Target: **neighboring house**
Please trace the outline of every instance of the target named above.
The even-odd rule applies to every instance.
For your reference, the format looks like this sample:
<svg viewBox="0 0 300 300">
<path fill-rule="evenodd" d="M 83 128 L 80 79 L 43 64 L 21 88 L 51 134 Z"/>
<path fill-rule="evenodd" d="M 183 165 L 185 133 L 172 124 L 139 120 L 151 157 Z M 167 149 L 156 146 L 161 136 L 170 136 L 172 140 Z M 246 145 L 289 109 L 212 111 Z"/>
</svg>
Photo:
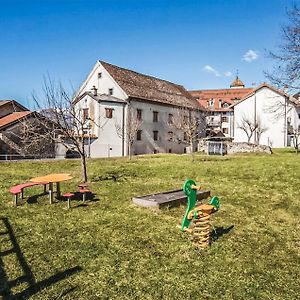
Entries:
<svg viewBox="0 0 300 300">
<path fill-rule="evenodd" d="M 54 157 L 54 144 L 51 148 L 51 142 L 43 145 L 37 145 L 33 146 L 29 145 L 31 139 L 25 135 L 24 126 L 27 122 L 30 122 L 36 118 L 36 113 L 30 111 L 19 103 L 14 100 L 0 100 L 0 160 L 27 158 Z"/>
<path fill-rule="evenodd" d="M 207 111 L 206 124 L 207 122 L 207 135 L 214 135 L 220 132 L 226 137 L 231 137 L 232 139 L 234 134 L 233 129 L 233 109 L 231 106 L 239 101 L 246 95 L 254 89 L 252 88 L 245 88 L 243 83 L 237 75 L 235 79 L 231 84 L 229 89 L 198 90 L 189 91 L 190 93 Z"/>
<path fill-rule="evenodd" d="M 292 129 L 300 128 L 300 102 L 295 98 L 282 91 L 275 88 L 267 83 L 263 83 L 246 95 L 237 103 L 233 104 L 230 108 L 234 109 L 234 142 L 247 142 L 248 138 L 247 133 L 242 129 L 244 121 L 250 121 L 252 125 L 258 124 L 258 128 L 256 128 L 251 137 L 250 142 L 264 145 L 268 145 L 275 148 L 291 146 Z"/>
<path fill-rule="evenodd" d="M 92 157 L 126 156 L 131 150 L 131 154 L 159 153 L 164 152 L 173 153 L 183 153 L 189 150 L 183 133 L 170 126 L 175 110 L 182 108 L 188 109 L 188 114 L 198 115 L 200 119 L 204 111 L 195 99 L 181 86 L 155 77 L 142 74 L 98 60 L 92 70 L 80 88 L 74 100 L 75 107 L 80 113 L 81 117 L 87 120 L 87 126 L 83 133 L 87 136 L 87 153 Z M 141 122 L 136 134 L 131 148 L 130 145 L 129 132 L 132 121 Z M 199 132 L 205 127 L 204 121 L 199 128 Z"/>
</svg>

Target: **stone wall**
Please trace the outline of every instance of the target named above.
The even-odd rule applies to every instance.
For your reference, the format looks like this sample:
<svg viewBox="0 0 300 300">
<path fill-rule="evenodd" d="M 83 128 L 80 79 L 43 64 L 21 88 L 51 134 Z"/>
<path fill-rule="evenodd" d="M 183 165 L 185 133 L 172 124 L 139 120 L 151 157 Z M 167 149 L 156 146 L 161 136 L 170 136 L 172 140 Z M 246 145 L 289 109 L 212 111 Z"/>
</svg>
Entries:
<svg viewBox="0 0 300 300">
<path fill-rule="evenodd" d="M 248 153 L 252 152 L 259 153 L 263 153 L 272 154 L 272 150 L 271 147 L 263 145 L 256 145 L 256 144 L 241 142 L 243 143 L 234 142 L 230 142 L 228 143 L 227 144 L 227 154 L 242 153 Z"/>
<path fill-rule="evenodd" d="M 225 141 L 224 143 L 227 150 L 227 154 L 244 153 L 263 153 L 272 154 L 272 150 L 271 147 L 263 145 L 258 145 L 250 143 L 242 142 L 233 142 Z M 208 153 L 207 141 L 201 140 L 198 145 L 198 151 Z"/>
</svg>

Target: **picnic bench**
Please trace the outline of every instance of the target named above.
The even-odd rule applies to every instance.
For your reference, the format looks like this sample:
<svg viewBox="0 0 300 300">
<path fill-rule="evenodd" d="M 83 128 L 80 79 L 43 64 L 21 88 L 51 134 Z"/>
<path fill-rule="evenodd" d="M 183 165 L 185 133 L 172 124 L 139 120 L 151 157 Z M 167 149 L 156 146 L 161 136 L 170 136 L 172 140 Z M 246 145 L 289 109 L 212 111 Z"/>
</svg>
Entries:
<svg viewBox="0 0 300 300">
<path fill-rule="evenodd" d="M 11 187 L 10 189 L 10 193 L 14 195 L 13 200 L 14 205 L 17 206 L 17 203 L 19 194 L 21 194 L 21 198 L 23 199 L 23 190 L 26 188 L 38 185 L 43 185 L 44 187 L 44 193 L 46 193 L 46 185 L 49 183 L 45 182 L 29 182 L 21 184 Z"/>
</svg>

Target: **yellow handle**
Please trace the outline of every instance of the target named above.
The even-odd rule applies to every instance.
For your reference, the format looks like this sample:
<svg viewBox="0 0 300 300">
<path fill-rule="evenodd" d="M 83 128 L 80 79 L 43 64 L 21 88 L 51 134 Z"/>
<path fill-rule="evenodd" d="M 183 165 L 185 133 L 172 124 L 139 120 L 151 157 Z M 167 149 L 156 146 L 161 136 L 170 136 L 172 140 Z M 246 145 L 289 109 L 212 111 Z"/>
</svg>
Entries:
<svg viewBox="0 0 300 300">
<path fill-rule="evenodd" d="M 191 188 L 195 190 L 200 190 L 202 188 L 199 186 L 192 185 Z"/>
</svg>

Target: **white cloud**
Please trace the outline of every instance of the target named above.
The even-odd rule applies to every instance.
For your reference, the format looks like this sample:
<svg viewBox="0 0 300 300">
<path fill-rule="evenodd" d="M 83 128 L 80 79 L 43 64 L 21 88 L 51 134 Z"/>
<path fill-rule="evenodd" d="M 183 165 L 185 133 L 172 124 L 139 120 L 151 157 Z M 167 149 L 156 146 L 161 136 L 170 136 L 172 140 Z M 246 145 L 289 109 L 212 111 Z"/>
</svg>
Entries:
<svg viewBox="0 0 300 300">
<path fill-rule="evenodd" d="M 210 73 L 216 76 L 216 77 L 220 77 L 221 76 L 219 72 L 215 69 L 209 65 L 205 65 L 203 68 L 204 71 L 208 73 Z"/>
<path fill-rule="evenodd" d="M 228 71 L 226 71 L 225 73 L 224 71 L 224 76 L 227 77 L 231 77 L 233 75 L 232 72 Z"/>
<path fill-rule="evenodd" d="M 250 50 L 247 51 L 243 56 L 242 60 L 246 61 L 247 62 L 251 62 L 257 59 L 258 59 L 259 55 L 258 56 L 258 51 L 255 51 L 250 49 Z"/>
</svg>

